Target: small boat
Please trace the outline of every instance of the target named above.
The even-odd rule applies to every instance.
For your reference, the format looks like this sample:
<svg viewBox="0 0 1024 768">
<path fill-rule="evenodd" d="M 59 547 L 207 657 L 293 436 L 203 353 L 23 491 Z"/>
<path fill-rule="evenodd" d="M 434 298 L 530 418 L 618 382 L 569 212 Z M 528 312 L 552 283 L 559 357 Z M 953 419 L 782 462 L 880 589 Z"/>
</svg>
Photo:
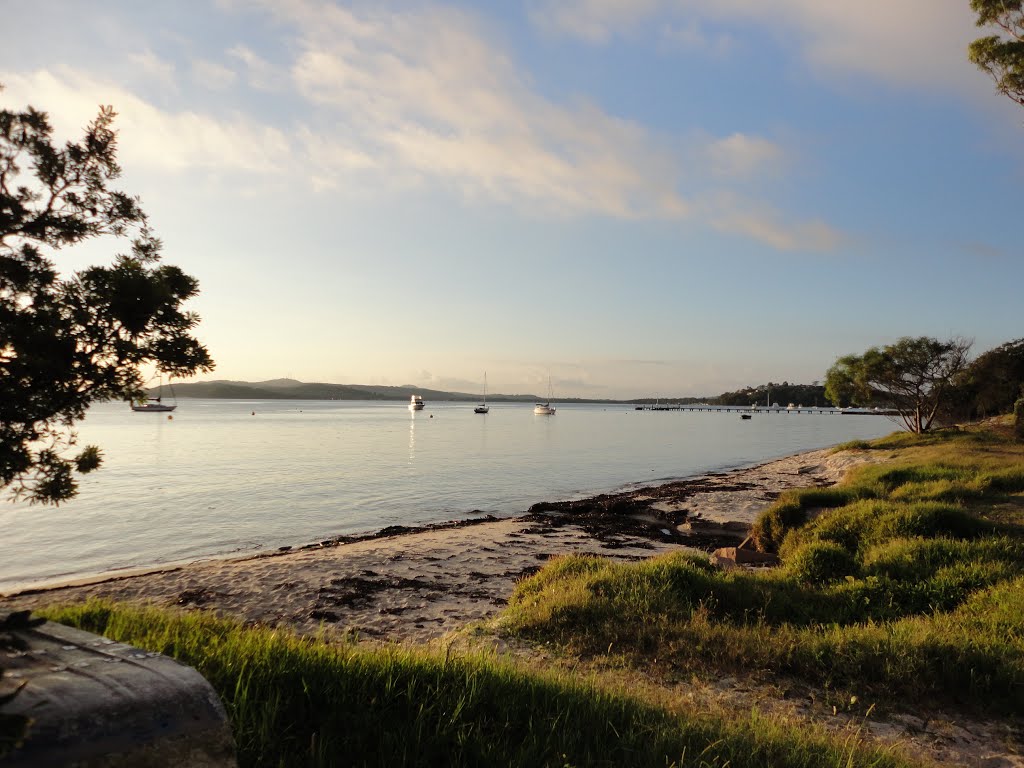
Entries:
<svg viewBox="0 0 1024 768">
<path fill-rule="evenodd" d="M 169 405 L 158 402 L 147 402 L 145 403 L 135 403 L 131 404 L 132 411 L 139 412 L 167 412 L 174 411 L 177 406 L 175 405 Z"/>
<path fill-rule="evenodd" d="M 412 395 L 410 399 L 409 408 L 411 410 L 423 410 L 425 406 L 425 403 L 420 395 Z"/>
<path fill-rule="evenodd" d="M 474 408 L 474 413 L 480 414 L 484 414 L 488 413 L 489 409 L 486 403 L 486 371 L 484 375 L 483 398 L 482 403 Z"/>
<path fill-rule="evenodd" d="M 176 410 L 177 404 L 166 404 L 162 402 L 162 377 L 158 387 L 158 395 L 150 400 L 130 403 L 131 410 L 135 412 L 170 412 Z M 171 387 L 172 398 L 173 396 L 173 387 Z"/>
<path fill-rule="evenodd" d="M 740 415 L 742 420 L 750 420 L 752 417 L 752 415 L 748 413 L 741 413 Z"/>
<path fill-rule="evenodd" d="M 533 411 L 535 415 L 555 415 L 555 408 L 551 407 L 550 403 L 552 392 L 550 377 L 549 376 L 548 397 L 548 401 L 543 403 L 536 403 Z"/>
</svg>

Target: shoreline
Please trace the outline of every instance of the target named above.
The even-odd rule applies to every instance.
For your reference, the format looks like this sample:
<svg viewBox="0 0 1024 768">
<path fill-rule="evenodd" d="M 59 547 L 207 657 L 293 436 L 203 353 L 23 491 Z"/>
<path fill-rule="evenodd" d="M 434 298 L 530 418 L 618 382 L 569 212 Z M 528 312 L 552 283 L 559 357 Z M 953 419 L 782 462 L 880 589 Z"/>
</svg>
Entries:
<svg viewBox="0 0 1024 768">
<path fill-rule="evenodd" d="M 737 469 L 712 472 L 696 477 L 560 502 L 538 502 L 523 514 L 502 519 L 491 515 L 417 526 L 390 526 L 365 535 L 335 537 L 306 545 L 268 550 L 239 557 L 210 559 L 100 575 L 0 595 L 0 607 L 18 609 L 96 597 L 210 610 L 253 623 L 290 628 L 301 633 L 314 633 L 324 625 L 348 634 L 375 641 L 420 642 L 434 640 L 469 623 L 490 618 L 504 607 L 517 581 L 535 572 L 550 558 L 569 553 L 596 554 L 619 560 L 637 560 L 672 551 L 706 551 L 740 542 L 759 513 L 786 489 L 836 483 L 851 466 L 883 457 L 861 452 L 832 453 L 832 447 L 804 452 Z"/>
<path fill-rule="evenodd" d="M 756 462 L 716 467 L 695 475 L 623 482 L 606 490 L 570 494 L 558 501 L 542 500 L 530 506 L 527 510 L 503 514 L 474 509 L 457 518 L 405 525 L 393 524 L 382 528 L 334 535 L 318 540 L 289 545 L 259 544 L 245 551 L 234 550 L 137 565 L 128 565 L 111 569 L 44 578 L 36 581 L 15 582 L 13 587 L 0 587 L 0 602 L 20 596 L 47 592 L 64 588 L 79 587 L 162 572 L 171 572 L 206 563 L 226 561 L 235 562 L 339 545 L 474 525 L 528 516 L 536 508 L 571 507 L 596 500 L 642 495 L 647 491 L 667 487 L 678 488 L 702 483 L 707 479 L 729 474 L 750 471 L 782 461 L 795 460 L 806 455 L 831 452 L 835 445 L 784 455 Z"/>
</svg>

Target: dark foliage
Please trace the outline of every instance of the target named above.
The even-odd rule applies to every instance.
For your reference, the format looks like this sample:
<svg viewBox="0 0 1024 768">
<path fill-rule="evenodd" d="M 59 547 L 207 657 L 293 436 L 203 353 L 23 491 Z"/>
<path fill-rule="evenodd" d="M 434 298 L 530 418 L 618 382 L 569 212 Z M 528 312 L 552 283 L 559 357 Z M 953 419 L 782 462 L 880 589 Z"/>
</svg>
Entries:
<svg viewBox="0 0 1024 768">
<path fill-rule="evenodd" d="M 1011 412 L 1024 387 L 1024 338 L 1005 343 L 980 355 L 956 378 L 951 407 L 956 419 L 967 420 Z"/>
<path fill-rule="evenodd" d="M 785 406 L 791 403 L 807 406 L 832 406 L 833 404 L 826 395 L 824 386 L 816 384 L 792 384 L 785 382 L 779 384 L 770 382 L 766 384 L 721 394 L 713 401 L 715 404 L 735 406 L 758 405 L 763 406 L 775 403 Z"/>
<path fill-rule="evenodd" d="M 92 401 L 138 398 L 143 390 L 145 366 L 172 375 L 185 375 L 213 369 L 209 353 L 190 333 L 200 319 L 180 306 L 197 293 L 198 282 L 176 267 L 160 264 L 160 242 L 150 231 L 138 199 L 108 187 L 119 176 L 112 108 L 103 106 L 81 140 L 55 147 L 47 115 L 30 107 L 23 112 L 0 110 L 0 486 L 32 502 L 59 503 L 77 493 L 75 475 L 96 469 L 101 462 L 100 449 L 90 446 L 73 454 L 76 439 L 73 427 Z M 46 253 L 103 236 L 128 239 L 129 253 L 116 256 L 111 266 L 91 267 L 64 279 Z"/>
</svg>

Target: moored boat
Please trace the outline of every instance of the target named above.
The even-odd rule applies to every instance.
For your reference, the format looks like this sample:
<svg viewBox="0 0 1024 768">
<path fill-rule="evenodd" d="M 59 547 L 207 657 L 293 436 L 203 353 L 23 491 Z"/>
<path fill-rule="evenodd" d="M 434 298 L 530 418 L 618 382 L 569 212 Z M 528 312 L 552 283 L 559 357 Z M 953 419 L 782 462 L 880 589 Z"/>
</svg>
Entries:
<svg viewBox="0 0 1024 768">
<path fill-rule="evenodd" d="M 555 409 L 550 404 L 552 392 L 550 377 L 549 376 L 548 397 L 548 402 L 539 403 L 541 402 L 536 403 L 533 411 L 535 415 L 555 415 Z"/>
<path fill-rule="evenodd" d="M 168 404 L 162 402 L 162 376 L 157 391 L 157 396 L 154 398 L 136 402 L 130 402 L 131 410 L 135 412 L 170 412 L 175 410 L 177 406 L 176 403 Z M 172 398 L 174 398 L 173 386 L 169 382 Z"/>
<path fill-rule="evenodd" d="M 474 413 L 479 414 L 486 414 L 489 412 L 489 408 L 486 403 L 486 396 L 487 386 L 486 371 L 484 375 L 483 398 L 481 404 L 480 404 L 474 408 Z"/>
<path fill-rule="evenodd" d="M 131 409 L 136 412 L 167 412 L 174 411 L 177 406 L 165 404 L 158 402 L 134 403 L 131 404 Z"/>
</svg>

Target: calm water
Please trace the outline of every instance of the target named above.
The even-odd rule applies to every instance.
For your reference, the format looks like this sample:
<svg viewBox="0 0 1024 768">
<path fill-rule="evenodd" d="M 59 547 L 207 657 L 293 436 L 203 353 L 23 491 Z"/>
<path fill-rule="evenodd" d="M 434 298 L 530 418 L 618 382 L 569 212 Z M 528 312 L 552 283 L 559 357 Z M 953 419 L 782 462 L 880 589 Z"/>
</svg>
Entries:
<svg viewBox="0 0 1024 768">
<path fill-rule="evenodd" d="M 111 570 L 308 543 L 340 534 L 370 531 L 392 524 L 417 524 L 487 513 L 513 516 L 538 501 L 561 499 L 730 468 L 853 439 L 874 437 L 894 431 L 885 417 L 762 413 L 745 422 L 735 414 L 700 412 L 639 412 L 628 406 L 560 405 L 554 417 L 534 416 L 529 404 L 495 404 L 488 415 L 473 414 L 473 404 L 428 404 L 426 410 L 412 414 L 404 403 L 182 400 L 170 421 L 165 414 L 132 413 L 123 403 L 94 406 L 80 429 L 81 444 L 100 444 L 106 458 L 102 469 L 83 479 L 80 497 L 55 509 L 0 503 L 0 591 Z"/>
</svg>

